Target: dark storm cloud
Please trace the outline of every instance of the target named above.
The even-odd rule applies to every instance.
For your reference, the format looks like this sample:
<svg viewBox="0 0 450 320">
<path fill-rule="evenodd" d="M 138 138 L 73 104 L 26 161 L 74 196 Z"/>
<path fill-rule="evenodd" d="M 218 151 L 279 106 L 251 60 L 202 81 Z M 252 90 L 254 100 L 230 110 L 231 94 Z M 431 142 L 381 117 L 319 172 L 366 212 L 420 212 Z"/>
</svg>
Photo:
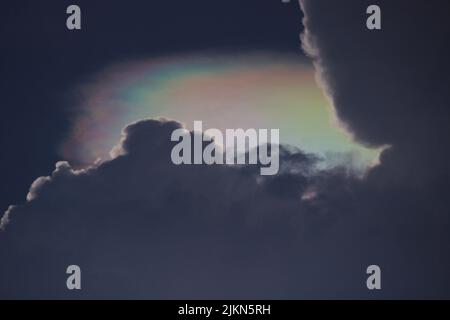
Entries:
<svg viewBox="0 0 450 320">
<path fill-rule="evenodd" d="M 0 166 L 8 169 L 3 172 L 0 188 L 0 206 L 2 210 L 12 203 L 20 202 L 32 181 L 38 176 L 48 173 L 60 157 L 60 144 L 67 136 L 74 110 L 73 106 L 77 105 L 79 94 L 73 90 L 89 76 L 110 65 L 138 59 L 207 51 L 221 53 L 240 54 L 244 51 L 252 52 L 260 50 L 293 53 L 298 51 L 297 35 L 301 27 L 299 20 L 299 10 L 293 6 L 280 5 L 280 1 L 240 0 L 214 1 L 206 0 L 187 1 L 183 0 L 161 1 L 137 0 L 118 1 L 98 0 L 76 0 L 82 11 L 82 31 L 69 31 L 66 27 L 67 7 L 75 3 L 71 0 L 47 0 L 43 1 L 5 1 L 0 12 L 0 38 L 2 42 L 0 53 L 0 91 L 1 95 L 0 140 L 1 145 Z"/>
<path fill-rule="evenodd" d="M 382 159 L 392 179 L 407 179 L 409 175 L 421 180 L 448 171 L 448 151 L 442 140 L 450 136 L 450 114 L 448 92 L 450 85 L 450 64 L 448 59 L 450 55 L 448 17 L 449 8 L 448 1 L 409 1 L 403 0 L 385 1 L 348 0 L 344 2 L 300 0 L 305 16 L 305 32 L 303 36 L 303 46 L 314 59 L 322 82 L 332 100 L 339 118 L 360 142 L 375 146 L 392 145 L 393 149 L 384 153 Z M 382 14 L 382 30 L 369 31 L 366 27 L 366 8 L 374 3 L 380 6 Z"/>
<path fill-rule="evenodd" d="M 450 93 L 450 63 L 448 59 L 450 53 L 448 16 L 449 8 L 448 1 L 372 1 L 350 0 L 346 1 L 300 0 L 304 15 L 305 31 L 302 36 L 303 47 L 315 61 L 319 79 L 329 96 L 340 119 L 357 140 L 374 146 L 391 145 L 381 156 L 381 164 L 370 172 L 360 184 L 351 186 L 357 196 L 353 201 L 355 212 L 371 226 L 366 229 L 363 223 L 354 221 L 349 230 L 366 230 L 368 234 L 355 237 L 360 243 L 354 245 L 373 249 L 373 245 L 385 249 L 385 253 L 373 253 L 384 267 L 390 269 L 389 287 L 386 296 L 419 297 L 448 296 L 450 285 L 446 270 L 450 265 L 448 250 L 450 221 L 448 194 L 450 187 L 448 138 L 450 134 Z M 382 11 L 382 30 L 370 31 L 366 28 L 366 7 L 376 3 Z"/>
<path fill-rule="evenodd" d="M 173 144 L 170 140 L 171 132 L 180 126 L 177 122 L 146 120 L 128 126 L 119 147 L 123 154 L 112 160 L 78 172 L 65 162 L 59 162 L 51 176 L 37 179 L 31 187 L 25 204 L 11 207 L 3 218 L 5 232 L 1 234 L 2 284 L 0 294 L 4 297 L 70 297 L 64 286 L 64 265 L 79 264 L 82 268 L 87 289 L 80 294 L 84 297 L 146 297 L 150 298 L 231 297 L 286 297 L 297 294 L 297 289 L 291 288 L 293 281 L 308 281 L 307 273 L 298 275 L 302 254 L 302 240 L 323 229 L 335 213 L 330 209 L 318 208 L 322 202 L 345 207 L 344 199 L 332 199 L 326 195 L 326 190 L 317 190 L 319 183 L 315 166 L 317 159 L 292 148 L 282 148 L 282 175 L 260 179 L 257 168 L 248 167 L 234 168 L 223 166 L 174 166 L 169 156 Z M 315 192 L 310 199 L 301 199 L 308 192 Z M 27 262 L 17 269 L 18 261 Z"/>
<path fill-rule="evenodd" d="M 415 216 L 418 212 L 421 219 L 426 216 L 420 213 L 429 199 L 427 195 L 407 202 L 408 194 L 386 194 L 347 174 L 347 169 L 317 170 L 317 158 L 288 147 L 282 147 L 281 174 L 271 177 L 261 177 L 257 168 L 250 166 L 235 168 L 224 166 L 174 166 L 170 160 L 171 132 L 181 124 L 171 121 L 144 120 L 128 126 L 118 147 L 123 153 L 116 158 L 77 172 L 67 162 L 59 162 L 51 176 L 39 178 L 31 187 L 25 204 L 10 207 L 3 221 L 5 230 L 0 235 L 1 282 L 0 297 L 7 298 L 251 298 L 373 297 L 365 288 L 365 268 L 376 261 L 388 270 L 384 277 L 392 282 L 385 295 L 405 297 L 442 294 L 438 286 L 447 283 L 440 277 L 428 283 L 411 283 L 411 274 L 420 275 L 423 270 L 419 259 L 440 257 L 426 252 L 429 234 L 420 229 L 434 230 L 432 242 L 442 240 L 442 229 L 435 228 L 436 218 L 426 218 L 418 229 Z M 72 263 L 82 267 L 82 290 L 78 292 L 67 291 L 65 268 Z M 407 243 L 411 238 L 419 242 L 413 249 Z M 405 285 L 415 289 L 411 292 L 405 291 Z M 405 267 L 410 273 L 403 278 Z M 432 269 L 438 275 L 445 271 Z M 397 227 L 404 229 L 399 235 Z"/>
</svg>

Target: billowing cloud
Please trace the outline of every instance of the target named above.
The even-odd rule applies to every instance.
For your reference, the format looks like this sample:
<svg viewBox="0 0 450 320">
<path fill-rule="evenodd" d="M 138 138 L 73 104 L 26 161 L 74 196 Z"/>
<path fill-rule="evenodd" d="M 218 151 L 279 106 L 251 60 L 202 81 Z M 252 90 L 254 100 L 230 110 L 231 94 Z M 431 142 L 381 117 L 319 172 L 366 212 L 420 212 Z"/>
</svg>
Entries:
<svg viewBox="0 0 450 320">
<path fill-rule="evenodd" d="M 32 185 L 24 205 L 11 207 L 3 221 L 6 231 L 1 234 L 2 278 L 1 296 L 31 297 L 40 295 L 54 297 L 68 297 L 64 283 L 64 265 L 78 264 L 82 267 L 85 286 L 83 297 L 171 297 L 271 297 L 287 296 L 296 292 L 292 281 L 302 282 L 308 278 L 307 274 L 298 274 L 303 259 L 301 240 L 313 236 L 313 230 L 321 232 L 335 213 L 330 208 L 335 205 L 344 208 L 347 190 L 342 190 L 342 199 L 328 197 L 322 186 L 323 180 L 347 180 L 339 175 L 319 178 L 316 158 L 291 148 L 281 150 L 283 172 L 276 177 L 261 178 L 257 168 L 220 166 L 174 166 L 170 160 L 171 132 L 181 126 L 177 122 L 162 120 L 144 120 L 128 126 L 121 141 L 122 154 L 112 160 L 81 170 L 75 170 L 66 162 L 59 162 L 51 176 L 39 178 Z M 17 284 L 16 278 L 33 277 L 30 281 Z M 329 202 L 329 209 L 319 208 L 318 203 Z M 18 261 L 27 261 L 23 268 L 17 268 Z M 24 271 L 29 267 L 33 268 L 31 275 Z"/>
<path fill-rule="evenodd" d="M 304 22 L 303 47 L 314 59 L 320 80 L 331 100 L 339 118 L 354 135 L 356 139 L 366 144 L 375 146 L 392 145 L 391 149 L 383 155 L 385 178 L 391 177 L 393 181 L 415 177 L 420 181 L 449 171 L 445 148 L 439 141 L 450 136 L 448 98 L 450 66 L 447 59 L 450 50 L 446 40 L 449 34 L 446 11 L 438 8 L 448 8 L 446 1 L 413 2 L 404 0 L 392 1 L 375 1 L 382 11 L 382 30 L 369 31 L 366 27 L 366 9 L 374 1 L 349 0 L 342 2 L 299 0 L 305 15 Z M 430 166 L 430 156 L 433 160 Z"/>
<path fill-rule="evenodd" d="M 428 194 L 400 201 L 396 197 L 406 194 L 395 190 L 378 190 L 338 168 L 330 171 L 318 170 L 316 157 L 291 148 L 281 148 L 281 174 L 271 177 L 261 177 L 256 167 L 203 166 L 174 166 L 170 159 L 171 142 L 169 138 L 172 131 L 180 126 L 178 122 L 162 120 L 144 120 L 126 127 L 120 146 L 122 154 L 111 160 L 77 171 L 66 162 L 59 162 L 51 176 L 37 179 L 31 188 L 25 204 L 11 207 L 3 221 L 5 230 L 0 234 L 0 257 L 2 261 L 0 296 L 22 298 L 44 297 L 63 298 L 292 298 L 315 297 L 371 297 L 365 286 L 365 268 L 374 261 L 383 265 L 391 273 L 400 275 L 385 292 L 389 295 L 410 296 L 403 288 L 411 276 L 423 271 L 414 264 L 419 257 L 435 257 L 436 252 L 429 251 L 427 243 L 441 238 L 442 233 L 435 233 L 412 252 L 404 251 L 409 248 L 408 239 L 420 240 L 421 233 L 414 222 L 422 218 L 423 200 L 429 198 Z M 79 292 L 68 291 L 65 286 L 65 268 L 72 264 L 80 265 L 83 273 L 83 289 Z M 411 285 L 429 294 L 441 294 L 434 281 Z M 410 206 L 409 221 L 405 220 L 404 210 L 391 217 L 396 208 Z M 435 228 L 435 220 L 429 218 L 429 228 Z M 407 264 L 409 268 L 406 278 L 401 276 Z"/>
</svg>

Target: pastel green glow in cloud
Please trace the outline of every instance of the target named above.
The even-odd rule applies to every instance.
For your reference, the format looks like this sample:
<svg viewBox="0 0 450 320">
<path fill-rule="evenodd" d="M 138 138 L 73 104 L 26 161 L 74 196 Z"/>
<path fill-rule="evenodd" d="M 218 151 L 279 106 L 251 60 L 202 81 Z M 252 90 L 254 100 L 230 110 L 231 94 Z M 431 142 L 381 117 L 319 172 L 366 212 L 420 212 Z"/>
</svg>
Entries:
<svg viewBox="0 0 450 320">
<path fill-rule="evenodd" d="M 380 151 L 368 149 L 352 141 L 348 135 L 336 125 L 333 113 L 321 90 L 315 82 L 313 66 L 296 56 L 281 54 L 268 54 L 264 53 L 239 56 L 213 56 L 207 57 L 189 56 L 166 59 L 153 59 L 114 66 L 98 74 L 92 82 L 82 87 L 83 103 L 79 107 L 80 111 L 75 120 L 72 134 L 63 147 L 63 152 L 67 159 L 86 163 L 101 158 L 105 159 L 110 149 L 118 140 L 121 129 L 130 123 L 141 119 L 164 117 L 183 122 L 191 130 L 194 120 L 202 120 L 205 128 L 231 129 L 236 128 L 273 128 L 280 129 L 280 142 L 293 145 L 307 152 L 316 153 L 325 157 L 329 154 L 359 154 L 358 165 L 364 167 L 377 160 Z"/>
</svg>

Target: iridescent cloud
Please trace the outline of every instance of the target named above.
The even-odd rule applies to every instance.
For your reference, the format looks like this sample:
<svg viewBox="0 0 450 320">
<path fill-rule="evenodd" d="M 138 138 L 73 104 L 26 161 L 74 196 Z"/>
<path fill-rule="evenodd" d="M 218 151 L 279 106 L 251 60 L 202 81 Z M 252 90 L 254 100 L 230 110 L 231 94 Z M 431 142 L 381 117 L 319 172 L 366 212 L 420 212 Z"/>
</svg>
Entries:
<svg viewBox="0 0 450 320">
<path fill-rule="evenodd" d="M 299 56 L 283 54 L 254 53 L 239 56 L 231 55 L 201 55 L 181 56 L 162 59 L 151 59 L 115 65 L 102 71 L 94 77 L 92 81 L 81 86 L 82 103 L 78 106 L 71 133 L 61 149 L 65 158 L 80 163 L 88 163 L 99 158 L 106 158 L 110 149 L 118 140 L 121 129 L 130 123 L 141 119 L 164 117 L 182 122 L 191 130 L 194 120 L 202 120 L 205 128 L 216 128 L 224 130 L 228 128 L 279 128 L 281 143 L 291 144 L 308 152 L 312 152 L 326 157 L 330 154 L 358 154 L 358 165 L 365 166 L 377 160 L 380 151 L 366 148 L 354 142 L 344 130 L 339 127 L 327 100 L 315 81 L 313 67 Z"/>
</svg>

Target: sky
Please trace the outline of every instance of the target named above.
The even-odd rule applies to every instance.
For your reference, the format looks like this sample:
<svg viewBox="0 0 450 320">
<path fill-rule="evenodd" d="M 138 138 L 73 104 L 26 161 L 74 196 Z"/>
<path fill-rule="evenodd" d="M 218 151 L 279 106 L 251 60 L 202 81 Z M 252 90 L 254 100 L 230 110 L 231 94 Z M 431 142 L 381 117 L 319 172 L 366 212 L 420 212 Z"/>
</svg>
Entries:
<svg viewBox="0 0 450 320">
<path fill-rule="evenodd" d="M 181 299 L 426 298 L 450 298 L 449 172 L 448 155 L 450 84 L 448 1 L 376 0 L 382 11 L 382 30 L 366 30 L 366 8 L 373 0 L 303 0 L 284 3 L 275 0 L 177 1 L 170 2 L 81 0 L 82 30 L 68 31 L 65 24 L 68 1 L 9 1 L 0 12 L 0 36 L 3 42 L 0 66 L 2 168 L 0 252 L 0 298 L 129 299 Z M 280 128 L 280 173 L 262 178 L 257 166 L 176 166 L 170 161 L 171 131 L 184 127 L 191 130 L 193 120 L 202 120 L 207 128 Z M 83 290 L 66 290 L 66 267 L 72 264 L 81 266 Z M 383 290 L 366 290 L 366 267 L 373 264 L 381 266 Z M 122 151 L 112 156 L 108 153 L 114 146 Z"/>
</svg>

